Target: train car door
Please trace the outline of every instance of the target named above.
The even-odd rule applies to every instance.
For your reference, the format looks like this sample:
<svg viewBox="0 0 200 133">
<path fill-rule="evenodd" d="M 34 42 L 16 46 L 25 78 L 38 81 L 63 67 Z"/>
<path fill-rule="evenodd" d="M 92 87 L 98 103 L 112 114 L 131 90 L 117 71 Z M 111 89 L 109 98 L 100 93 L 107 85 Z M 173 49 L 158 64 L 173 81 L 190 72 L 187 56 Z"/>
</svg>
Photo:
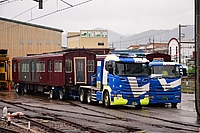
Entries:
<svg viewBox="0 0 200 133">
<path fill-rule="evenodd" d="M 30 69 L 31 67 L 31 76 L 30 74 L 31 81 L 34 81 L 35 76 L 34 78 L 35 66 L 35 64 L 33 60 L 32 60 L 30 64 L 31 64 Z"/>
<path fill-rule="evenodd" d="M 47 82 L 50 83 L 52 82 L 52 60 L 48 60 L 48 71 L 47 78 Z"/>
<path fill-rule="evenodd" d="M 74 57 L 74 73 L 75 75 L 74 76 L 75 80 L 75 84 L 80 83 L 85 83 L 86 85 L 86 78 L 87 80 L 86 75 L 87 77 L 86 72 L 86 57 Z"/>
</svg>

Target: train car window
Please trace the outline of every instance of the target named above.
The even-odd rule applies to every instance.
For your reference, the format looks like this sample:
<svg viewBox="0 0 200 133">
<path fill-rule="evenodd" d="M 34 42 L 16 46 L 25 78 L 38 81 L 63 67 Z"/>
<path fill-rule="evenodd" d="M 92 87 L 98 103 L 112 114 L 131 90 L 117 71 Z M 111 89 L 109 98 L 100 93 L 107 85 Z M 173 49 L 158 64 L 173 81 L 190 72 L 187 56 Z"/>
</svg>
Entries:
<svg viewBox="0 0 200 133">
<path fill-rule="evenodd" d="M 40 62 L 40 66 L 39 71 L 41 72 L 45 72 L 45 62 Z"/>
<path fill-rule="evenodd" d="M 72 61 L 70 60 L 66 60 L 65 63 L 65 72 L 67 73 L 71 73 L 72 71 Z"/>
<path fill-rule="evenodd" d="M 34 72 L 35 71 L 34 66 L 34 62 L 32 60 L 31 65 L 31 72 Z"/>
<path fill-rule="evenodd" d="M 54 72 L 62 72 L 62 61 L 55 61 L 54 67 L 55 65 Z"/>
<path fill-rule="evenodd" d="M 52 61 L 49 60 L 48 63 L 48 72 L 52 72 Z"/>
<path fill-rule="evenodd" d="M 39 68 L 40 64 L 38 61 L 36 64 L 36 72 L 39 72 Z"/>
<path fill-rule="evenodd" d="M 20 64 L 18 61 L 18 73 L 22 71 L 21 70 L 20 67 L 21 69 Z"/>
<path fill-rule="evenodd" d="M 88 60 L 88 72 L 94 72 L 94 60 Z"/>
<path fill-rule="evenodd" d="M 0 63 L 0 67 L 4 67 L 4 63 Z"/>
<path fill-rule="evenodd" d="M 25 71 L 28 72 L 29 72 L 29 63 L 26 63 L 25 66 Z"/>
<path fill-rule="evenodd" d="M 16 63 L 14 63 L 13 66 L 13 72 L 16 72 Z"/>
<path fill-rule="evenodd" d="M 22 63 L 22 72 L 25 72 L 25 65 L 26 64 Z"/>
<path fill-rule="evenodd" d="M 62 61 L 59 61 L 59 72 L 62 72 Z"/>
</svg>

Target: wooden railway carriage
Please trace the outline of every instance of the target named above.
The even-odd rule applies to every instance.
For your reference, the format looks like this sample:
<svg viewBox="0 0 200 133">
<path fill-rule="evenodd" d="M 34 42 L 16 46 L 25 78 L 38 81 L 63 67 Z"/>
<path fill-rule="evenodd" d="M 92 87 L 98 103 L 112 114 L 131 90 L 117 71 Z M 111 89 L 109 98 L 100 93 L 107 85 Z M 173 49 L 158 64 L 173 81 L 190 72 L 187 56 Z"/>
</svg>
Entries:
<svg viewBox="0 0 200 133">
<path fill-rule="evenodd" d="M 96 54 L 86 49 L 69 49 L 64 51 L 46 54 L 36 55 L 23 57 L 19 57 L 13 58 L 12 63 L 13 81 L 15 84 L 15 88 L 18 93 L 41 92 L 49 92 L 50 98 L 55 99 L 59 98 L 61 100 L 65 98 L 74 97 L 79 97 L 79 85 L 90 85 L 90 76 L 95 73 L 96 59 Z"/>
</svg>

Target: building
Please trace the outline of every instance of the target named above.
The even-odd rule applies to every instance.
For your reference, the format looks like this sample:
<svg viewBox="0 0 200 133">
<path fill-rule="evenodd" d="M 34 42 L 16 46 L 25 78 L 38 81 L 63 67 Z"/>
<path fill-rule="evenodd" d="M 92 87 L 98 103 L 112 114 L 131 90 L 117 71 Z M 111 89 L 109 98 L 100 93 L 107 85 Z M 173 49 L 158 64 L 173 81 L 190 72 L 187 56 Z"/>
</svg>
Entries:
<svg viewBox="0 0 200 133">
<path fill-rule="evenodd" d="M 31 54 L 39 54 L 47 52 L 60 51 L 62 47 L 61 40 L 63 30 L 44 26 L 28 23 L 23 22 L 5 18 L 0 17 L 0 49 L 7 49 L 7 53 L 10 60 L 11 61 L 13 57 L 21 56 L 25 56 Z M 11 65 L 12 63 L 10 63 L 10 72 L 12 67 Z M 12 80 L 12 76 L 11 74 L 11 78 Z"/>
<path fill-rule="evenodd" d="M 143 50 L 147 53 L 151 53 L 155 52 L 164 53 L 166 54 L 168 51 L 168 43 L 152 43 L 148 44 L 143 44 L 135 45 L 131 45 L 126 49 L 131 50 L 137 49 L 142 50 Z"/>
<path fill-rule="evenodd" d="M 67 35 L 67 48 L 88 48 L 95 52 L 97 54 L 105 54 L 109 53 L 110 49 L 109 47 L 108 49 L 108 31 L 106 30 L 80 30 L 80 32 L 68 32 Z"/>
</svg>

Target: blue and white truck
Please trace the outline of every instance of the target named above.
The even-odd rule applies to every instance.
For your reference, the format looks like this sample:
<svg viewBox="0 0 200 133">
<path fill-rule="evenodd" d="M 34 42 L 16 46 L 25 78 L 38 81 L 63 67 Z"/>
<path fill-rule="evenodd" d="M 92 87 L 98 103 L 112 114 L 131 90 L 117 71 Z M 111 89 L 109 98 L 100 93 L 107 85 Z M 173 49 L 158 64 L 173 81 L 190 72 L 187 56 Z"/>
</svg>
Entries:
<svg viewBox="0 0 200 133">
<path fill-rule="evenodd" d="M 171 62 L 171 56 L 167 54 L 157 53 L 153 53 L 151 54 L 147 54 L 146 57 L 150 62 L 149 64 L 151 73 L 150 78 L 150 89 L 149 93 L 150 101 L 149 105 L 164 105 L 168 103 L 172 104 L 171 105 L 171 107 L 176 108 L 178 103 L 182 102 L 181 101 L 181 77 L 186 75 L 186 73 L 182 65 L 178 63 L 174 62 Z"/>
<path fill-rule="evenodd" d="M 105 107 L 109 107 L 113 105 L 133 105 L 137 108 L 141 108 L 144 105 L 148 105 L 149 103 L 149 96 L 148 94 L 150 82 L 149 77 L 149 61 L 145 58 L 139 58 L 130 56 L 126 54 L 121 55 L 117 54 L 108 54 L 110 55 L 100 56 L 97 55 L 97 70 L 96 74 L 92 75 L 91 78 L 91 86 L 80 86 L 80 101 L 83 103 L 93 104 L 97 104 L 101 101 L 104 105 Z"/>
</svg>

